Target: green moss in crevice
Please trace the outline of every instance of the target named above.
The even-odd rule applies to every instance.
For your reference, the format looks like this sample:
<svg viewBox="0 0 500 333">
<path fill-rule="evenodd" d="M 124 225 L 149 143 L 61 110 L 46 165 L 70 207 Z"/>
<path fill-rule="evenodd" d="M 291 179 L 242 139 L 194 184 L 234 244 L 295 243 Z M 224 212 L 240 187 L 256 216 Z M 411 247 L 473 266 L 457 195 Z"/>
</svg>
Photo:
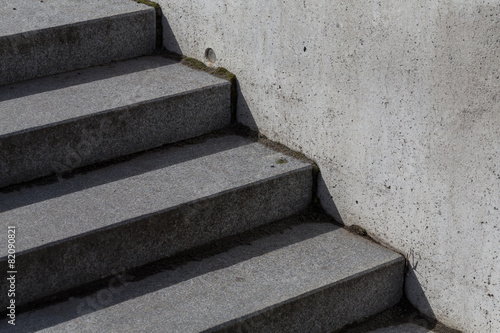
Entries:
<svg viewBox="0 0 500 333">
<path fill-rule="evenodd" d="M 248 127 L 238 123 L 236 119 L 236 113 L 238 93 L 237 88 L 237 79 L 235 75 L 223 67 L 210 67 L 201 61 L 190 57 L 183 56 L 171 51 L 165 51 L 165 55 L 171 59 L 179 62 L 191 68 L 204 71 L 223 79 L 228 80 L 231 84 L 231 105 L 232 123 L 236 134 L 244 136 L 261 143 L 276 151 L 280 152 L 304 162 L 312 165 L 313 187 L 313 196 L 316 195 L 318 177 L 320 172 L 318 165 L 311 159 L 301 152 L 295 151 L 279 143 L 270 140 L 263 134 L 253 130 Z M 288 162 L 285 158 L 284 161 L 276 163 L 280 164 Z"/>
<path fill-rule="evenodd" d="M 236 113 L 238 93 L 237 88 L 237 81 L 236 76 L 225 68 L 221 67 L 210 67 L 201 61 L 194 58 L 182 56 L 172 52 L 168 52 L 168 56 L 174 60 L 179 61 L 183 64 L 191 68 L 204 71 L 218 77 L 226 80 L 231 83 L 231 120 L 234 124 L 236 121 Z"/>
<path fill-rule="evenodd" d="M 350 225 L 345 228 L 353 233 L 357 234 L 361 236 L 368 236 L 368 235 L 367 231 L 363 228 L 357 225 Z"/>
<path fill-rule="evenodd" d="M 210 72 L 209 69 L 211 69 L 202 62 L 196 59 L 189 57 L 183 57 L 182 61 L 180 62 L 187 66 L 192 68 L 205 71 Z"/>
<path fill-rule="evenodd" d="M 135 2 L 140 3 L 147 5 L 156 9 L 161 9 L 160 5 L 159 4 L 152 1 L 144 0 L 134 0 Z"/>
<path fill-rule="evenodd" d="M 226 69 L 222 67 L 218 67 L 215 71 L 215 75 L 224 79 L 228 80 L 231 84 L 231 120 L 232 122 L 236 122 L 236 118 L 237 102 L 238 95 L 237 86 L 236 76 L 232 73 Z"/>
<path fill-rule="evenodd" d="M 231 81 L 235 79 L 236 78 L 234 74 L 230 72 L 226 69 L 222 67 L 217 67 L 214 72 L 214 75 L 225 79 L 229 81 Z"/>
</svg>

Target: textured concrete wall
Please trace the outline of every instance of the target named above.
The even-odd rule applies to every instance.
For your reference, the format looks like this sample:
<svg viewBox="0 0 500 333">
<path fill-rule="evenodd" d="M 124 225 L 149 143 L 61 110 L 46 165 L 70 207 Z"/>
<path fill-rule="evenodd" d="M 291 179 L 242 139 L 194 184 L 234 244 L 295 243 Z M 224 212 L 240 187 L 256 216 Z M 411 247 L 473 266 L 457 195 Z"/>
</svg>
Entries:
<svg viewBox="0 0 500 333">
<path fill-rule="evenodd" d="M 347 224 L 357 224 L 367 229 L 371 235 L 406 255 L 412 263 L 406 286 L 408 297 L 421 310 L 448 325 L 469 332 L 500 332 L 500 7 L 497 1 L 469 0 L 418 1 L 262 0 L 159 0 L 165 14 L 164 43 L 170 49 L 202 60 L 206 48 L 213 48 L 217 56 L 216 65 L 224 66 L 237 75 L 241 90 L 238 113 L 239 121 L 258 129 L 267 136 L 303 152 L 317 161 L 322 173 L 319 194 L 326 209 Z"/>
</svg>

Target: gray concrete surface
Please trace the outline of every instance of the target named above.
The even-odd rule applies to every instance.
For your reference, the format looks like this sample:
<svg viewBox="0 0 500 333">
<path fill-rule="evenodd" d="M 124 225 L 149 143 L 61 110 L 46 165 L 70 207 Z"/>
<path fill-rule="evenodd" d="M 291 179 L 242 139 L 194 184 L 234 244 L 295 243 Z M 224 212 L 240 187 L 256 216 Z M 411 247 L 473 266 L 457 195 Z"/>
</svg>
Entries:
<svg viewBox="0 0 500 333">
<path fill-rule="evenodd" d="M 0 79 L 0 85 L 105 63 L 115 60 L 125 59 L 150 53 L 155 49 L 156 28 L 155 10 L 150 7 L 128 0 L 111 0 L 107 1 L 93 0 L 84 1 L 74 0 L 53 0 L 35 1 L 9 0 L 1 6 L 0 11 Z"/>
<path fill-rule="evenodd" d="M 202 60 L 206 48 L 212 48 L 218 57 L 214 65 L 226 67 L 238 77 L 240 91 L 238 110 L 238 120 L 257 129 L 271 139 L 303 152 L 317 162 L 321 170 L 319 193 L 323 206 L 346 225 L 361 225 L 374 237 L 403 253 L 410 259 L 411 268 L 407 278 L 406 291 L 409 298 L 423 312 L 456 329 L 477 333 L 500 332 L 500 308 L 497 304 L 500 296 L 500 271 L 498 267 L 500 240 L 500 95 L 500 8 L 497 2 L 482 0 L 416 1 L 261 1 L 225 0 L 203 1 L 159 0 L 164 12 L 164 41 L 168 48 Z"/>
<path fill-rule="evenodd" d="M 377 330 L 369 332 L 370 333 L 430 333 L 434 332 L 432 331 L 420 326 L 412 324 L 402 324 L 404 325 L 393 326 L 386 328 L 377 329 Z"/>
<path fill-rule="evenodd" d="M 401 256 L 328 223 L 308 223 L 295 226 L 290 229 L 232 249 L 227 252 L 199 261 L 192 261 L 176 269 L 163 272 L 135 282 L 116 283 L 83 298 L 75 298 L 46 308 L 18 315 L 15 327 L 11 327 L 11 332 L 41 331 L 46 332 L 184 332 L 327 332 L 341 327 L 345 324 L 375 313 L 396 303 L 401 296 L 403 278 L 404 260 Z M 0 325 L 0 329 L 7 327 L 4 320 Z"/>
<path fill-rule="evenodd" d="M 165 58 L 154 56 L 130 60 L 0 87 L 0 187 L 75 168 L 203 134 L 227 126 L 230 122 L 230 83 L 199 71 L 188 68 Z"/>
<path fill-rule="evenodd" d="M 111 275 L 116 271 L 139 266 L 196 246 L 292 215 L 306 208 L 310 204 L 312 187 L 312 166 L 289 157 L 284 164 L 275 163 L 284 155 L 237 136 L 225 136 L 201 143 L 155 151 L 118 164 L 112 165 L 51 184 L 20 189 L 13 192 L 0 194 L 0 227 L 7 230 L 7 226 L 16 226 L 16 260 L 18 269 L 16 304 L 24 304 L 42 297 Z M 2 266 L 7 262 L 7 247 L 1 247 L 0 252 Z M 2 233 L 0 240 L 7 244 L 7 233 Z M 7 284 L 1 284 L 1 293 L 6 294 Z M 8 300 L 5 296 L 1 301 L 3 307 Z"/>
</svg>

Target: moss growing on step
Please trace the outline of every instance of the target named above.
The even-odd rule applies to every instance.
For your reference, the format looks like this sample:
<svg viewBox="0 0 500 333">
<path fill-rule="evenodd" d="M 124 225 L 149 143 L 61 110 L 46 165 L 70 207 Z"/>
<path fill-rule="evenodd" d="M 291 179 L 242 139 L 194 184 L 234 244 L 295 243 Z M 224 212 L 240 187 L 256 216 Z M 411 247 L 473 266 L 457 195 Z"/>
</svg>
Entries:
<svg viewBox="0 0 500 333">
<path fill-rule="evenodd" d="M 235 75 L 225 68 L 221 67 L 210 67 L 201 61 L 197 60 L 197 59 L 180 55 L 174 52 L 166 51 L 165 53 L 167 57 L 180 62 L 184 65 L 194 69 L 201 70 L 226 80 L 231 83 L 231 120 L 233 123 L 236 122 L 236 111 L 238 94 L 237 89 L 237 80 Z"/>
<path fill-rule="evenodd" d="M 350 225 L 352 226 L 347 226 L 346 229 L 352 232 L 361 236 L 368 236 L 368 235 L 367 231 L 363 228 L 359 226 L 355 225 Z"/>
<path fill-rule="evenodd" d="M 140 3 L 147 5 L 156 9 L 160 9 L 160 5 L 159 4 L 152 1 L 144 0 L 134 0 L 135 2 Z"/>
<path fill-rule="evenodd" d="M 274 150 L 302 161 L 306 163 L 312 164 L 313 188 L 313 200 L 314 200 L 317 187 L 317 180 L 320 171 L 318 165 L 304 154 L 300 152 L 292 150 L 282 144 L 269 140 L 266 136 L 251 129 L 241 124 L 238 124 L 236 118 L 236 111 L 238 94 L 237 87 L 237 79 L 235 75 L 223 67 L 210 67 L 201 61 L 193 58 L 180 55 L 174 52 L 166 51 L 165 49 L 164 54 L 169 58 L 179 62 L 191 68 L 204 71 L 221 78 L 230 81 L 231 85 L 231 97 L 232 129 L 235 133 L 249 138 L 265 145 Z M 277 164 L 283 164 L 289 162 L 284 158 L 277 161 Z"/>
<path fill-rule="evenodd" d="M 207 66 L 202 62 L 196 59 L 189 57 L 183 57 L 182 61 L 180 62 L 187 66 L 192 68 L 205 71 L 210 72 L 209 67 Z"/>
<path fill-rule="evenodd" d="M 231 120 L 232 122 L 236 122 L 236 118 L 237 98 L 238 98 L 237 85 L 236 76 L 232 73 L 226 69 L 222 67 L 218 67 L 215 71 L 214 74 L 219 77 L 223 78 L 227 80 L 231 83 Z"/>
<path fill-rule="evenodd" d="M 233 83 L 236 79 L 235 75 L 226 69 L 222 67 L 210 67 L 201 61 L 194 58 L 181 56 L 181 63 L 189 67 L 207 72 L 220 78 L 224 79 Z M 177 60 L 179 57 L 177 54 Z"/>
<path fill-rule="evenodd" d="M 219 77 L 223 78 L 231 82 L 236 79 L 235 75 L 226 69 L 222 67 L 218 67 L 213 74 Z"/>
</svg>

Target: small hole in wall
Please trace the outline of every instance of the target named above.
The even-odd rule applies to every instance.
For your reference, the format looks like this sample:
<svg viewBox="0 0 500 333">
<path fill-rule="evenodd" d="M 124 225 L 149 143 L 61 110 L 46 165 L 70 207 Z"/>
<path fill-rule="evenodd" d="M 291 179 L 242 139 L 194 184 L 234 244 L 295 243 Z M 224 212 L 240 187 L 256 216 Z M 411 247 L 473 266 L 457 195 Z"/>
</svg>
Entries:
<svg viewBox="0 0 500 333">
<path fill-rule="evenodd" d="M 217 60 L 215 52 L 212 48 L 207 48 L 205 51 L 205 57 L 208 61 L 213 63 Z"/>
</svg>

